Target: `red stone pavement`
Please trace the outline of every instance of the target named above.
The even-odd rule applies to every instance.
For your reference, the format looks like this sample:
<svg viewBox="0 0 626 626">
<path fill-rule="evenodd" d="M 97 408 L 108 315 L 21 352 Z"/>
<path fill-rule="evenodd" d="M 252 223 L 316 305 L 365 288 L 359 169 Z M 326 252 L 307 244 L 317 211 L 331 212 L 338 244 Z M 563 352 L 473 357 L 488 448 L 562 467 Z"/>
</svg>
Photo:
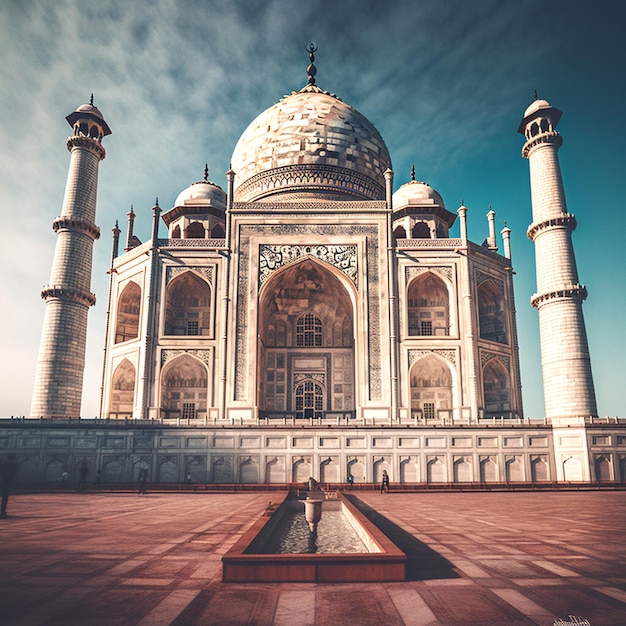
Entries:
<svg viewBox="0 0 626 626">
<path fill-rule="evenodd" d="M 626 624 L 626 491 L 421 493 L 391 494 L 364 491 L 357 494 L 361 507 L 409 554 L 408 581 L 393 583 L 293 584 L 234 584 L 221 582 L 221 557 L 279 493 L 260 492 L 241 494 L 213 493 L 90 493 L 14 494 L 9 501 L 9 518 L 0 520 L 0 624 L 125 625 L 249 624 L 258 625 L 425 625 L 554 624 L 556 620 L 570 621 L 568 615 L 586 619 L 592 626 Z"/>
</svg>

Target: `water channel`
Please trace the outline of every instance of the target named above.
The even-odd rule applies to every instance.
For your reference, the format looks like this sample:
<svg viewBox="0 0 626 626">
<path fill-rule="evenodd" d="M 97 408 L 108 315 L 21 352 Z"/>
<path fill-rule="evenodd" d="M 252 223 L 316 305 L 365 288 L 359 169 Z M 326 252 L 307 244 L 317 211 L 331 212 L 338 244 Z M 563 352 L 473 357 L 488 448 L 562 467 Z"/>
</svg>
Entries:
<svg viewBox="0 0 626 626">
<path fill-rule="evenodd" d="M 324 502 L 321 519 L 317 525 L 317 533 L 312 533 L 306 520 L 302 502 L 295 502 L 293 507 L 286 511 L 278 526 L 264 545 L 262 552 L 266 554 L 323 554 L 346 553 L 367 553 L 368 549 L 346 517 L 339 503 L 331 502 Z"/>
</svg>

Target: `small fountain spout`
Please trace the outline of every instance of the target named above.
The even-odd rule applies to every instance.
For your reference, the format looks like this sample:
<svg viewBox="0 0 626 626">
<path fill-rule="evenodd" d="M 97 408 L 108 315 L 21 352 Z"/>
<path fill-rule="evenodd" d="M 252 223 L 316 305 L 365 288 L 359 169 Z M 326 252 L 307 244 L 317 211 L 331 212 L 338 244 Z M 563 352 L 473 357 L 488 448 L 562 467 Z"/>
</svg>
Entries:
<svg viewBox="0 0 626 626">
<path fill-rule="evenodd" d="M 313 499 L 309 497 L 304 501 L 305 513 L 305 518 L 309 526 L 311 533 L 316 534 L 317 532 L 317 523 L 321 520 L 322 512 L 322 499 Z"/>
</svg>

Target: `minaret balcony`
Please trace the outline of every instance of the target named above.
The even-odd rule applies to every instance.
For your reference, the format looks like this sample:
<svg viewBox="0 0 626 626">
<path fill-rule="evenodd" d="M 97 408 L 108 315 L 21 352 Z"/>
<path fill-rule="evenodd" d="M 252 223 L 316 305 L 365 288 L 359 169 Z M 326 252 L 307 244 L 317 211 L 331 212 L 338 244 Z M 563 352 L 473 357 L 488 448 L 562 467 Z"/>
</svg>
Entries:
<svg viewBox="0 0 626 626">
<path fill-rule="evenodd" d="M 42 299 L 47 300 L 50 298 L 57 298 L 78 303 L 88 307 L 95 305 L 96 301 L 96 296 L 92 293 L 88 291 L 60 285 L 49 285 L 44 288 L 41 293 Z"/>
<path fill-rule="evenodd" d="M 55 232 L 62 230 L 68 230 L 85 234 L 94 240 L 99 239 L 100 235 L 100 229 L 95 225 L 79 220 L 62 217 L 57 217 L 53 222 L 52 227 Z"/>
<path fill-rule="evenodd" d="M 576 228 L 577 224 L 574 214 L 565 213 L 557 217 L 551 218 L 535 224 L 531 224 L 528 228 L 527 235 L 530 240 L 534 240 L 538 233 L 550 227 L 557 227 L 566 226 L 571 232 Z"/>
<path fill-rule="evenodd" d="M 560 147 L 562 144 L 562 137 L 557 131 L 545 131 L 531 138 L 522 148 L 522 155 L 524 158 L 528 158 L 531 150 L 540 145 L 545 144 L 551 144 Z"/>
<path fill-rule="evenodd" d="M 586 299 L 588 294 L 585 286 L 578 284 L 539 294 L 534 294 L 531 298 L 531 304 L 534 308 L 538 308 L 543 304 L 552 300 L 559 299 L 573 299 L 583 301 Z"/>
<path fill-rule="evenodd" d="M 66 145 L 69 152 L 71 152 L 75 147 L 86 148 L 93 152 L 102 160 L 106 157 L 106 151 L 98 140 L 82 135 L 78 136 L 75 135 L 68 138 Z"/>
</svg>

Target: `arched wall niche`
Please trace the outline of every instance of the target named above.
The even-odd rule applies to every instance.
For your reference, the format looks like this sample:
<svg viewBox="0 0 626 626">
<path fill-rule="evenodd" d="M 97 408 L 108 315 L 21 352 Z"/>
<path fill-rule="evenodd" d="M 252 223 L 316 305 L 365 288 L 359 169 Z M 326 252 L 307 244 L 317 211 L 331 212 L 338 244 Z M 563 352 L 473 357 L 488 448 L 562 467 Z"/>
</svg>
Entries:
<svg viewBox="0 0 626 626">
<path fill-rule="evenodd" d="M 205 417 L 208 404 L 211 400 L 208 396 L 208 373 L 206 365 L 197 359 L 187 354 L 182 354 L 167 362 L 161 373 L 161 414 L 165 417 L 179 417 L 191 419 Z"/>
<path fill-rule="evenodd" d="M 487 361 L 483 368 L 482 375 L 483 380 L 484 410 L 485 417 L 503 417 L 508 418 L 513 416 L 512 390 L 510 373 L 501 361 L 496 356 Z"/>
<path fill-rule="evenodd" d="M 501 291 L 493 280 L 484 280 L 478 287 L 478 299 L 480 338 L 503 344 L 509 344 L 505 309 L 505 304 L 503 295 Z"/>
<path fill-rule="evenodd" d="M 448 286 L 444 280 L 429 270 L 420 274 L 409 282 L 407 293 L 408 308 L 407 312 L 408 324 L 408 336 L 450 336 L 451 319 L 450 310 L 450 294 Z"/>
<path fill-rule="evenodd" d="M 412 414 L 426 421 L 441 421 L 444 415 L 450 415 L 455 406 L 454 397 L 453 371 L 447 361 L 435 354 L 429 354 L 416 361 L 412 366 L 409 373 L 410 381 L 410 404 Z"/>
<path fill-rule="evenodd" d="M 207 282 L 192 271 L 185 271 L 170 281 L 167 286 L 165 310 L 165 323 L 164 334 L 171 336 L 205 336 L 210 335 L 211 314 L 211 289 Z"/>
<path fill-rule="evenodd" d="M 117 308 L 115 342 L 116 344 L 135 339 L 139 336 L 139 330 L 142 290 L 140 286 L 134 281 L 130 281 L 123 289 L 118 300 Z"/>
<path fill-rule="evenodd" d="M 134 400 L 136 383 L 136 373 L 135 366 L 125 357 L 117 366 L 113 373 L 111 385 L 111 394 L 109 414 L 115 417 L 133 417 Z"/>
<path fill-rule="evenodd" d="M 355 298 L 354 287 L 340 271 L 317 259 L 306 257 L 277 270 L 264 282 L 259 297 L 258 340 L 258 404 L 261 411 L 271 417 L 272 413 L 288 412 L 299 418 L 321 417 L 325 411 L 354 411 L 356 406 L 355 362 Z"/>
</svg>

